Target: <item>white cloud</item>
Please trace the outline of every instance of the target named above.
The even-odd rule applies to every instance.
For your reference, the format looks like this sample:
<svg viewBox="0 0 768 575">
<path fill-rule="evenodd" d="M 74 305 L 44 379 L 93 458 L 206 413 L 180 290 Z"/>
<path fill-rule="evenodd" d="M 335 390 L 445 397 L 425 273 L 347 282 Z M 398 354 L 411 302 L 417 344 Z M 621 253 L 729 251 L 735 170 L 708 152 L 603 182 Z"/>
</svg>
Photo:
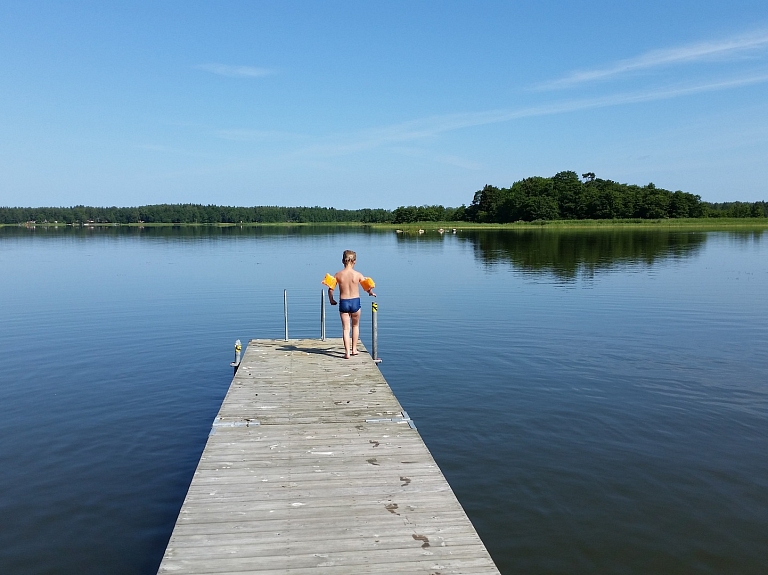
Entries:
<svg viewBox="0 0 768 575">
<path fill-rule="evenodd" d="M 588 70 L 578 70 L 558 79 L 540 84 L 538 89 L 552 89 L 565 88 L 584 83 L 600 80 L 604 80 L 634 71 L 685 63 L 718 60 L 726 60 L 741 57 L 746 53 L 768 48 L 768 31 L 764 30 L 747 34 L 743 34 L 717 41 L 696 43 L 667 49 L 652 50 L 633 58 L 622 60 L 605 67 Z"/>
<path fill-rule="evenodd" d="M 354 134 L 330 136 L 321 142 L 298 151 L 298 155 L 321 157 L 343 156 L 382 146 L 432 138 L 444 133 L 461 129 L 512 121 L 525 118 L 546 116 L 571 112 L 670 99 L 694 94 L 732 89 L 768 82 L 768 71 L 716 82 L 684 85 L 632 93 L 622 93 L 601 97 L 563 101 L 545 105 L 513 109 L 502 109 L 432 116 L 392 125 Z"/>
<path fill-rule="evenodd" d="M 262 77 L 274 74 L 274 70 L 264 68 L 248 66 L 228 65 L 217 63 L 212 63 L 208 64 L 200 64 L 195 68 L 208 72 L 219 75 L 231 77 L 250 77 L 248 78 Z"/>
</svg>

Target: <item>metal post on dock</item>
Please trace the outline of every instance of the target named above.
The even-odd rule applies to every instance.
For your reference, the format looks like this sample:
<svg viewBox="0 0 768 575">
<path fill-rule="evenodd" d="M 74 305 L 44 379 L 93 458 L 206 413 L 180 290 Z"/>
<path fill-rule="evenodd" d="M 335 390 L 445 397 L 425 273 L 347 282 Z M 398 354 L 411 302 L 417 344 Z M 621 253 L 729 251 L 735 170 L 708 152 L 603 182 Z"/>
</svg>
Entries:
<svg viewBox="0 0 768 575">
<path fill-rule="evenodd" d="M 376 302 L 372 302 L 372 350 L 371 355 L 375 363 L 379 363 L 382 361 L 378 356 L 378 331 L 377 329 L 378 305 Z"/>
<path fill-rule="evenodd" d="M 326 336 L 326 313 L 325 294 L 325 290 L 321 290 L 321 340 L 325 342 Z"/>
<path fill-rule="evenodd" d="M 284 312 L 285 334 L 285 341 L 288 341 L 289 337 L 288 330 L 288 307 L 287 294 L 287 290 L 284 290 Z"/>
<path fill-rule="evenodd" d="M 234 368 L 234 374 L 236 374 L 238 368 L 241 362 L 241 354 L 242 346 L 241 342 L 238 338 L 234 344 L 235 352 L 235 357 L 234 361 L 230 363 L 230 366 Z"/>
</svg>

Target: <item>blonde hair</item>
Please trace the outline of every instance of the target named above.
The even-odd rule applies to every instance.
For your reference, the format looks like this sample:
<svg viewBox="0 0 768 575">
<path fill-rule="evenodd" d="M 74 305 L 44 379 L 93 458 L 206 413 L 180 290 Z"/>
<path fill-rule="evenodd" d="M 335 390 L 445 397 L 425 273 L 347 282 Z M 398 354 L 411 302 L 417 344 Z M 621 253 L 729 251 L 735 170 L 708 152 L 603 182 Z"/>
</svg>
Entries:
<svg viewBox="0 0 768 575">
<path fill-rule="evenodd" d="M 356 254 L 354 251 L 350 250 L 345 250 L 342 257 L 342 261 L 345 266 L 349 263 L 353 263 L 356 262 Z"/>
</svg>

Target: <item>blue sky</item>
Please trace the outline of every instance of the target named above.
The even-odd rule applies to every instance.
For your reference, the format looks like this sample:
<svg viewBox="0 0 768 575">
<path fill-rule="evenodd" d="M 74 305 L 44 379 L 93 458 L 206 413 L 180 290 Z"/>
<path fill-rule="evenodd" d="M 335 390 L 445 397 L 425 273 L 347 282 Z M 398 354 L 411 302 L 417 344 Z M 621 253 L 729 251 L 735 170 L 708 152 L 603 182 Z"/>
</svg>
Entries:
<svg viewBox="0 0 768 575">
<path fill-rule="evenodd" d="M 698 193 L 707 201 L 768 200 L 768 4 L 763 1 L 598 2 L 254 2 L 47 2 L 6 0 L 0 4 L 0 205 L 129 205 L 190 202 L 235 205 L 318 205 L 345 208 L 470 203 L 473 193 L 487 183 L 502 186 L 531 175 L 550 176 L 561 170 L 590 171 L 604 178 Z"/>
</svg>

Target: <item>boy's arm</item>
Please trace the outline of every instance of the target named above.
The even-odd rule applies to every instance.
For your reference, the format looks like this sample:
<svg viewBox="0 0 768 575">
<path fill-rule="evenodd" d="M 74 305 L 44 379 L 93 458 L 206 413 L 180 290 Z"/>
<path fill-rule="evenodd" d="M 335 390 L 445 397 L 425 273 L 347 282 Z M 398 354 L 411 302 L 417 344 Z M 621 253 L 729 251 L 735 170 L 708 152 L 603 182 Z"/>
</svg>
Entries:
<svg viewBox="0 0 768 575">
<path fill-rule="evenodd" d="M 337 302 L 335 301 L 333 293 L 334 292 L 333 288 L 328 287 L 328 293 L 329 301 L 332 306 L 335 306 Z"/>
<path fill-rule="evenodd" d="M 372 297 L 376 297 L 376 295 L 373 291 L 373 288 L 369 289 L 371 290 L 367 290 L 368 295 Z M 362 273 L 359 274 L 358 283 L 361 283 L 365 278 Z"/>
</svg>

